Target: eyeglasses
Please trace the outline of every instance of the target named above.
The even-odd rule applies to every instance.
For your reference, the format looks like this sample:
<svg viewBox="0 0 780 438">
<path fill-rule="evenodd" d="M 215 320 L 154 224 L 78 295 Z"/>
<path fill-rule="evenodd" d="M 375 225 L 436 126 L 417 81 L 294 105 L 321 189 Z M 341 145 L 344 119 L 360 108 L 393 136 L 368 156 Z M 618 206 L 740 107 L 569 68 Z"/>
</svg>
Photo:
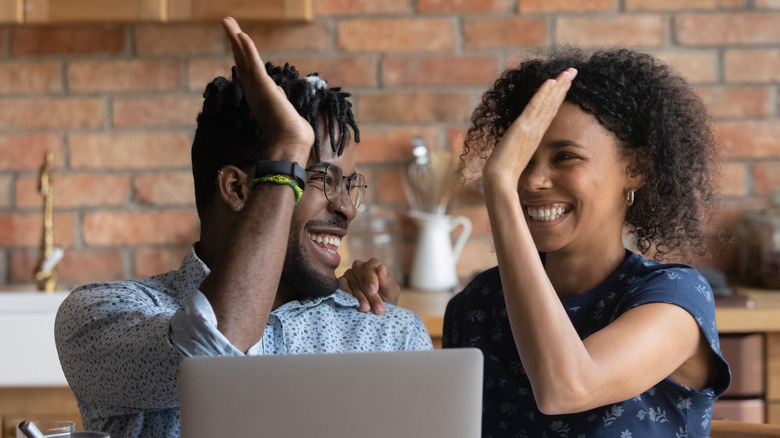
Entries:
<svg viewBox="0 0 780 438">
<path fill-rule="evenodd" d="M 323 184 L 322 188 L 328 201 L 333 202 L 338 201 L 341 194 L 342 187 L 341 180 L 345 180 L 345 187 L 352 203 L 356 210 L 361 204 L 365 190 L 367 187 L 365 178 L 362 174 L 354 173 L 349 176 L 343 176 L 343 172 L 341 168 L 337 166 L 328 164 L 324 168 L 313 169 L 309 167 L 306 171 L 316 174 L 316 176 L 309 178 L 309 182 L 319 182 Z"/>
</svg>

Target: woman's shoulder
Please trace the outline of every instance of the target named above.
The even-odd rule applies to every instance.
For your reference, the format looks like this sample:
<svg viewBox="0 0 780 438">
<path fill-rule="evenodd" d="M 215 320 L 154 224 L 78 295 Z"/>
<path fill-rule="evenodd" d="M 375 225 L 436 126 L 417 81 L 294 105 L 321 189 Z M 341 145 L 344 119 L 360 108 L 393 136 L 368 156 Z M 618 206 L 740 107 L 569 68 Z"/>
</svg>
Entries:
<svg viewBox="0 0 780 438">
<path fill-rule="evenodd" d="M 668 283 L 666 282 L 687 283 L 691 282 L 707 284 L 709 286 L 705 277 L 696 269 L 688 265 L 680 263 L 663 263 L 647 259 L 637 254 L 632 254 L 629 259 L 631 263 L 629 263 L 623 275 L 627 275 L 629 283 L 640 284 L 643 282 L 648 283 Z"/>
<path fill-rule="evenodd" d="M 699 271 L 692 267 L 681 263 L 660 263 L 637 256 L 637 262 L 627 274 L 628 295 L 627 299 L 636 305 L 652 302 L 663 302 L 681 305 L 690 310 L 699 309 L 709 313 L 714 312 L 714 298 L 710 284 L 707 280 Z"/>
</svg>

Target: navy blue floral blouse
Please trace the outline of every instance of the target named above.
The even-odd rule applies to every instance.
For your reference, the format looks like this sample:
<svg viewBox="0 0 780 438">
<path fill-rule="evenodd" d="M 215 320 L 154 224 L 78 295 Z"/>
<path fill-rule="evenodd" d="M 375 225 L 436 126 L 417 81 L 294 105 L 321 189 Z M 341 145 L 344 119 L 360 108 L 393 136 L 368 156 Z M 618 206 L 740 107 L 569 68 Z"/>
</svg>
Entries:
<svg viewBox="0 0 780 438">
<path fill-rule="evenodd" d="M 480 274 L 448 303 L 444 322 L 443 347 L 476 347 L 482 350 L 485 358 L 483 400 L 483 437 L 539 437 L 607 437 L 630 438 L 659 437 L 708 437 L 714 400 L 725 391 L 730 382 L 730 371 L 721 354 L 715 320 L 715 309 L 710 285 L 696 270 L 684 265 L 659 264 L 627 251 L 628 256 L 619 268 L 597 287 L 581 295 L 561 302 L 582 339 L 603 328 L 627 311 L 637 306 L 650 303 L 670 303 L 682 307 L 694 317 L 717 357 L 717 377 L 713 387 L 698 390 L 681 385 L 668 378 L 629 400 L 575 414 L 549 416 L 541 413 L 536 405 L 529 382 L 516 349 L 507 314 L 498 268 L 493 268 Z"/>
</svg>

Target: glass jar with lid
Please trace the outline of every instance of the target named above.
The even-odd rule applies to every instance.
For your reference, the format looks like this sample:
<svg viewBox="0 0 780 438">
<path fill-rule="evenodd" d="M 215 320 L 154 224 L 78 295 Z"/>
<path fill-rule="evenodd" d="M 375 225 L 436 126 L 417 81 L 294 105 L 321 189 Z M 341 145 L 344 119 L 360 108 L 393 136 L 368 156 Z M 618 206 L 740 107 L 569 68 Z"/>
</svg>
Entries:
<svg viewBox="0 0 780 438">
<path fill-rule="evenodd" d="M 750 209 L 742 211 L 738 219 L 736 231 L 736 236 L 739 247 L 738 254 L 738 275 L 740 283 L 746 286 L 754 286 L 758 287 L 762 286 L 761 274 L 760 270 L 762 257 L 762 237 L 763 223 L 766 213 L 764 209 Z"/>
<path fill-rule="evenodd" d="M 761 224 L 761 257 L 759 270 L 761 279 L 764 286 L 773 289 L 780 289 L 780 188 L 772 190 L 769 195 L 768 202 L 768 206 Z"/>
</svg>

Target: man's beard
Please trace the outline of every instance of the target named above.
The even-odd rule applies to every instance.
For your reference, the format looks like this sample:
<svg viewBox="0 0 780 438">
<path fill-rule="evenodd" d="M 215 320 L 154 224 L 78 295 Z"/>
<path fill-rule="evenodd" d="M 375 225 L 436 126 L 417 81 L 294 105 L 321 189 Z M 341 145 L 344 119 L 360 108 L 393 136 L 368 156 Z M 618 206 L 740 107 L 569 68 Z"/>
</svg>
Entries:
<svg viewBox="0 0 780 438">
<path fill-rule="evenodd" d="M 335 292 L 339 285 L 335 274 L 327 275 L 314 269 L 311 263 L 304 255 L 303 246 L 300 241 L 291 234 L 288 240 L 286 255 L 281 277 L 281 282 L 296 292 L 296 299 L 300 300 L 321 298 L 330 295 Z"/>
</svg>

